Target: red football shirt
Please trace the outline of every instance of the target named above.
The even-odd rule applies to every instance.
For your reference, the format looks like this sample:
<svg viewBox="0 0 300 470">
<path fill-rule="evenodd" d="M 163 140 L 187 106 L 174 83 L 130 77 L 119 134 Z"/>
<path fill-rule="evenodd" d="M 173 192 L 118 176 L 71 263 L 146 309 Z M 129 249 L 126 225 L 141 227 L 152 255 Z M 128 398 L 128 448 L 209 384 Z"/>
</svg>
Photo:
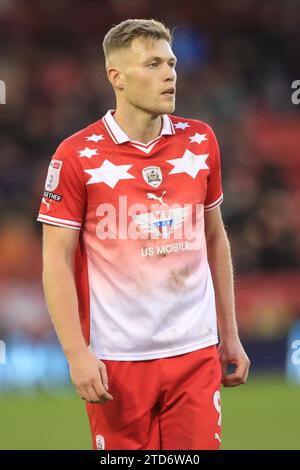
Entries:
<svg viewBox="0 0 300 470">
<path fill-rule="evenodd" d="M 207 255 L 204 228 L 204 211 L 217 207 L 223 201 L 219 148 L 212 129 L 201 121 L 170 115 L 162 115 L 161 135 L 147 144 L 130 140 L 114 119 L 114 111 L 109 110 L 103 118 L 64 140 L 53 155 L 49 168 L 38 218 L 42 222 L 81 231 L 75 257 L 74 273 L 79 304 L 79 313 L 84 336 L 91 349 L 99 359 L 126 360 L 141 360 L 173 356 L 218 343 L 214 291 Z"/>
</svg>

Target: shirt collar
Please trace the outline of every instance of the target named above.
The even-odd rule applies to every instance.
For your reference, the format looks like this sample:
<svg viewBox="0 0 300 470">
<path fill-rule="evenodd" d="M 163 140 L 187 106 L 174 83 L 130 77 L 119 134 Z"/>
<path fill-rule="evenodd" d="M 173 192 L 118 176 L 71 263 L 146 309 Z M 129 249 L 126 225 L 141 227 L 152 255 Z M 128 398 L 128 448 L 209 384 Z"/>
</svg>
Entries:
<svg viewBox="0 0 300 470">
<path fill-rule="evenodd" d="M 104 115 L 102 119 L 106 128 L 112 139 L 116 144 L 121 144 L 127 142 L 131 140 L 128 136 L 122 129 L 113 117 L 114 110 L 108 110 L 106 114 Z M 161 132 L 159 137 L 163 135 L 170 135 L 175 134 L 175 130 L 171 120 L 167 114 L 162 114 L 162 127 Z"/>
</svg>

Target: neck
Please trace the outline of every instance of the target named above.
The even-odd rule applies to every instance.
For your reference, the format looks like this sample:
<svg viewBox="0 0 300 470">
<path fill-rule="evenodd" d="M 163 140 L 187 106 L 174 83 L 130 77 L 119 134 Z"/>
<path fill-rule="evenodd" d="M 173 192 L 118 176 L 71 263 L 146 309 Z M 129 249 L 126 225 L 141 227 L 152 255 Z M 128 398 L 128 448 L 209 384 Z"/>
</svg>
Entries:
<svg viewBox="0 0 300 470">
<path fill-rule="evenodd" d="M 128 136 L 132 140 L 134 140 L 146 144 L 160 135 L 161 130 L 162 126 L 162 119 L 160 115 L 156 116 L 153 116 L 143 110 L 131 107 L 131 109 L 117 106 L 116 110 L 113 116 L 118 124 Z"/>
</svg>

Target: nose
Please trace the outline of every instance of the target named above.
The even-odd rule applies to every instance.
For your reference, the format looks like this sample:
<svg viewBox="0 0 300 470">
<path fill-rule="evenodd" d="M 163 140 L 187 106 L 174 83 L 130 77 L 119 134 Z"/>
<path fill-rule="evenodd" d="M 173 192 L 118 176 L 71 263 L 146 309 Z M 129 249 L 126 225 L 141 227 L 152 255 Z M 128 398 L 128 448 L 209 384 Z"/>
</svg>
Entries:
<svg viewBox="0 0 300 470">
<path fill-rule="evenodd" d="M 173 81 L 175 86 L 177 74 L 175 68 L 168 64 L 166 64 L 165 80 L 163 81 Z"/>
<path fill-rule="evenodd" d="M 176 72 L 174 68 L 168 65 L 167 66 L 167 71 L 165 77 L 165 81 L 171 81 L 175 84 L 177 76 Z"/>
</svg>

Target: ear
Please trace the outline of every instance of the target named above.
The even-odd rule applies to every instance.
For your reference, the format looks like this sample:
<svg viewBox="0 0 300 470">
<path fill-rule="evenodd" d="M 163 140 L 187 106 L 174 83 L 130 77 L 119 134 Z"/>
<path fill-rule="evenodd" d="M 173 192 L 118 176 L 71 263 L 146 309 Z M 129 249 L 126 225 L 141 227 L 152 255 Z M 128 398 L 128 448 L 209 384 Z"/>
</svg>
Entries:
<svg viewBox="0 0 300 470">
<path fill-rule="evenodd" d="M 124 79 L 123 74 L 120 68 L 116 66 L 111 66 L 107 67 L 107 75 L 110 82 L 113 87 L 118 89 L 121 90 L 124 88 Z"/>
</svg>

